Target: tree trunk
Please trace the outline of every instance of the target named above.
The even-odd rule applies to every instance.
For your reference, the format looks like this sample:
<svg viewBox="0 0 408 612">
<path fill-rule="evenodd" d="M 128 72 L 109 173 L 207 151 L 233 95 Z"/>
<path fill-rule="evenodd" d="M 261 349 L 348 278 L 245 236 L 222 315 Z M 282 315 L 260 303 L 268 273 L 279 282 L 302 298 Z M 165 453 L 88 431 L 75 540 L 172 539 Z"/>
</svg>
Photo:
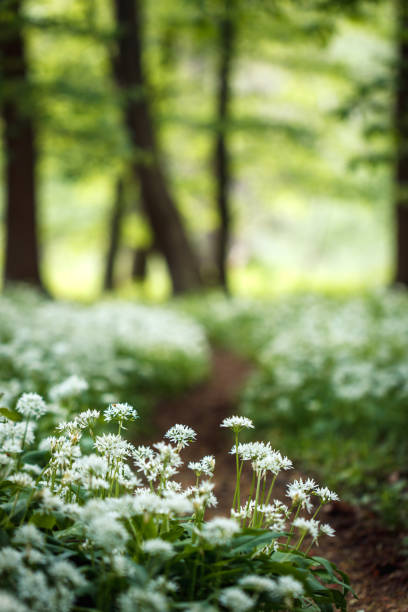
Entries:
<svg viewBox="0 0 408 612">
<path fill-rule="evenodd" d="M 408 286 L 408 0 L 398 0 L 397 26 L 398 32 L 398 46 L 396 84 L 395 122 L 396 152 L 395 183 L 395 211 L 396 233 L 396 259 L 395 282 Z"/>
<path fill-rule="evenodd" d="M 233 10 L 233 0 L 224 0 L 224 11 L 219 24 L 219 59 L 217 105 L 217 129 L 214 158 L 216 185 L 216 200 L 219 219 L 219 225 L 216 252 L 216 260 L 220 283 L 228 294 L 227 259 L 230 235 L 230 204 L 229 197 L 231 178 L 230 163 L 228 145 L 228 127 L 231 93 L 231 66 L 234 54 L 235 34 L 235 26 Z"/>
<path fill-rule="evenodd" d="M 106 263 L 104 283 L 104 290 L 113 290 L 115 286 L 115 279 L 114 275 L 115 269 L 115 265 L 119 248 L 120 238 L 120 229 L 123 216 L 125 200 L 124 199 L 124 186 L 123 179 L 117 179 L 115 198 L 108 230 L 109 232 L 109 243 L 106 258 Z"/>
<path fill-rule="evenodd" d="M 118 52 L 115 63 L 115 74 L 118 85 L 125 94 L 125 111 L 126 123 L 135 151 L 134 169 L 140 184 L 141 198 L 145 213 L 153 231 L 155 243 L 165 258 L 171 278 L 174 294 L 197 289 L 201 286 L 198 262 L 187 236 L 179 213 L 168 189 L 159 158 L 157 144 L 147 96 L 147 85 L 142 62 L 142 25 L 140 0 L 114 0 L 116 19 L 119 31 Z"/>
<path fill-rule="evenodd" d="M 6 189 L 5 224 L 6 230 L 5 249 L 4 282 L 24 282 L 42 288 L 39 266 L 39 249 L 37 233 L 36 164 L 35 130 L 27 74 L 27 65 L 21 20 L 22 0 L 14 0 L 8 3 L 8 9 L 13 15 L 13 21 L 3 21 L 0 30 L 0 76 L 3 83 L 1 105 L 1 111 L 4 127 L 5 179 Z"/>
<path fill-rule="evenodd" d="M 152 249 L 146 248 L 136 248 L 133 253 L 132 272 L 132 279 L 139 282 L 142 282 L 146 280 L 147 272 L 147 268 L 148 256 Z"/>
</svg>

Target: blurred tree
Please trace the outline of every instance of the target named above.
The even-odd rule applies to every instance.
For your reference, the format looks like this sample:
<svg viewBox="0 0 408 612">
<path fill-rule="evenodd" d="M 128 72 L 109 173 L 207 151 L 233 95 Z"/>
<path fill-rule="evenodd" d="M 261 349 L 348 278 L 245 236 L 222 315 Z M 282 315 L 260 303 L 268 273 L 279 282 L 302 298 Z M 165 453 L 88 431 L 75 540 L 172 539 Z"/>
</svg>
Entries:
<svg viewBox="0 0 408 612">
<path fill-rule="evenodd" d="M 397 32 L 397 66 L 396 75 L 394 120 L 396 144 L 395 180 L 395 206 L 396 228 L 396 247 L 395 282 L 408 286 L 408 0 L 397 0 L 396 28 Z"/>
<path fill-rule="evenodd" d="M 106 257 L 106 261 L 104 281 L 104 289 L 108 291 L 115 289 L 115 265 L 120 244 L 120 234 L 121 224 L 125 207 L 124 186 L 124 181 L 123 177 L 119 177 L 116 182 L 114 203 L 111 212 L 108 229 L 108 247 Z"/>
<path fill-rule="evenodd" d="M 201 281 L 198 262 L 185 230 L 180 214 L 170 193 L 160 161 L 155 132 L 148 99 L 148 86 L 143 64 L 143 27 L 140 0 L 114 0 L 115 15 L 118 29 L 118 51 L 115 61 L 115 72 L 117 84 L 123 90 L 126 123 L 135 152 L 134 168 L 140 184 L 141 198 L 145 213 L 150 223 L 157 247 L 165 258 L 171 278 L 174 294 L 197 289 L 201 286 Z"/>
<path fill-rule="evenodd" d="M 37 158 L 34 110 L 34 102 L 28 72 L 23 26 L 23 0 L 3 0 L 0 7 L 0 71 L 1 113 L 3 121 L 5 164 L 6 201 L 5 216 L 5 260 L 3 276 L 5 283 L 14 282 L 25 282 L 42 288 L 39 260 L 39 250 L 37 230 L 36 156 Z"/>
<path fill-rule="evenodd" d="M 214 160 L 216 185 L 216 200 L 219 219 L 218 238 L 216 248 L 216 258 L 219 281 L 224 290 L 228 293 L 227 267 L 227 259 L 230 236 L 230 226 L 231 208 L 229 199 L 231 178 L 230 171 L 230 157 L 228 143 L 228 123 L 230 119 L 231 84 L 231 70 L 235 52 L 236 22 L 237 17 L 235 13 L 235 0 L 224 0 L 218 26 L 218 55 L 217 100 L 216 134 Z"/>
</svg>

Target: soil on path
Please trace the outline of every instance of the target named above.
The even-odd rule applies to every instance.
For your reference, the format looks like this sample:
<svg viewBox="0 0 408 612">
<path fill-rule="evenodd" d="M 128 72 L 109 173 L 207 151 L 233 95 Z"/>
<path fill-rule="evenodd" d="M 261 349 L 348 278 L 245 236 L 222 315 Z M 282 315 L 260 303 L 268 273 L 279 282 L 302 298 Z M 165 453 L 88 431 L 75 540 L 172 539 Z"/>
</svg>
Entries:
<svg viewBox="0 0 408 612">
<path fill-rule="evenodd" d="M 336 530 L 338 537 L 322 539 L 319 548 L 312 550 L 312 554 L 323 556 L 334 562 L 351 577 L 352 585 L 359 599 L 350 599 L 349 610 L 357 612 L 408 612 L 408 563 L 401 551 L 401 537 L 380 526 L 376 518 L 361 509 L 341 502 L 325 506 L 321 521 L 330 523 Z M 220 503 L 212 514 L 229 514 L 235 486 L 235 470 L 234 457 L 227 453 L 232 445 L 232 437 L 229 431 L 218 427 L 224 418 L 237 413 L 236 403 L 238 395 L 251 369 L 250 364 L 232 353 L 216 350 L 213 355 L 212 373 L 210 379 L 176 399 L 160 403 L 152 420 L 159 440 L 172 425 L 179 423 L 191 426 L 198 433 L 196 442 L 183 451 L 184 464 L 212 453 L 216 459 L 215 479 L 216 483 L 215 493 Z M 286 483 L 302 474 L 291 472 L 285 474 L 276 487 L 277 497 L 283 500 Z M 185 469 L 177 478 L 184 484 L 193 484 L 193 473 Z M 249 474 L 245 474 L 242 483 L 243 492 L 249 489 Z M 261 431 L 258 438 L 263 439 Z"/>
</svg>

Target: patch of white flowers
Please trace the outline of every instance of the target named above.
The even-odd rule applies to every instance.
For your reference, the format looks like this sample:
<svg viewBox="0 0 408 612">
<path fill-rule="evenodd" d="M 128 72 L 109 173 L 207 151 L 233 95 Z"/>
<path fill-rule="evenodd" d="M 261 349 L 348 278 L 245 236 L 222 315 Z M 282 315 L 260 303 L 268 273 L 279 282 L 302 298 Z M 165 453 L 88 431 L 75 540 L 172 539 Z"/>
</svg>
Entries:
<svg viewBox="0 0 408 612">
<path fill-rule="evenodd" d="M 319 522 L 317 515 L 322 505 L 339 499 L 333 491 L 318 486 L 313 479 L 296 480 L 287 486 L 288 505 L 270 496 L 278 473 L 293 467 L 290 461 L 267 443 L 239 443 L 238 435 L 243 427 L 252 428 L 253 423 L 237 415 L 225 419 L 220 427 L 229 427 L 237 441 L 234 448 L 237 470 L 237 488 L 230 517 L 220 516 L 205 520 L 206 509 L 216 506 L 213 477 L 216 459 L 210 455 L 188 463 L 195 476 L 195 484 L 184 488 L 175 478 L 184 465 L 180 452 L 196 438 L 196 432 L 186 425 L 176 424 L 165 434 L 166 442 L 136 446 L 120 435 L 124 424 L 137 418 L 136 410 L 128 404 L 111 404 L 103 413 L 103 421 L 116 422 L 119 431 L 96 434 L 94 430 L 101 419 L 100 411 L 89 409 L 58 425 L 57 434 L 42 441 L 39 452 L 44 460 L 40 467 L 26 463 L 26 452 L 33 442 L 38 421 L 47 409 L 44 399 L 35 393 L 26 393 L 17 402 L 16 411 L 9 414 L 25 417 L 21 422 L 2 419 L 0 433 L 4 443 L 0 471 L 5 484 L 0 491 L 9 491 L 7 529 L 11 535 L 0 548 L 0 578 L 4 586 L 0 594 L 0 609 L 66 612 L 72 610 L 78 597 L 106 571 L 122 586 L 112 596 L 112 608 L 125 612 L 136 610 L 170 610 L 179 594 L 178 567 L 191 573 L 188 584 L 190 600 L 201 590 L 198 581 L 199 566 L 207 554 L 211 556 L 210 569 L 223 551 L 238 546 L 237 560 L 240 554 L 239 537 L 246 546 L 245 527 L 263 529 L 268 538 L 251 553 L 254 559 L 269 559 L 277 552 L 289 555 L 299 552 L 305 537 L 310 547 L 322 535 L 332 536 L 334 532 L 330 526 Z M 263 597 L 270 597 L 289 609 L 303 599 L 304 584 L 290 575 L 249 574 L 233 576 L 225 586 L 212 588 L 211 604 L 191 603 L 190 610 L 255 610 Z M 253 472 L 253 486 L 247 499 L 241 501 L 240 478 L 245 465 Z M 195 556 L 190 568 L 183 559 L 186 550 Z M 81 559 L 78 567 L 71 561 L 71 557 Z M 314 514 L 310 517 L 302 516 L 302 511 Z"/>
<path fill-rule="evenodd" d="M 127 395 L 129 389 L 136 390 L 141 387 L 154 392 L 160 384 L 163 388 L 184 387 L 201 379 L 209 367 L 209 350 L 205 335 L 200 326 L 187 316 L 164 307 L 146 306 L 120 301 L 104 302 L 89 306 L 44 300 L 31 291 L 7 292 L 0 296 L 0 393 L 4 394 L 1 401 L 1 406 L 11 406 L 23 392 L 38 391 L 50 401 L 76 412 L 83 401 L 89 402 L 90 398 L 103 404 L 118 401 Z M 25 410 L 41 411 L 41 406 L 29 404 L 27 397 L 20 407 Z"/>
</svg>

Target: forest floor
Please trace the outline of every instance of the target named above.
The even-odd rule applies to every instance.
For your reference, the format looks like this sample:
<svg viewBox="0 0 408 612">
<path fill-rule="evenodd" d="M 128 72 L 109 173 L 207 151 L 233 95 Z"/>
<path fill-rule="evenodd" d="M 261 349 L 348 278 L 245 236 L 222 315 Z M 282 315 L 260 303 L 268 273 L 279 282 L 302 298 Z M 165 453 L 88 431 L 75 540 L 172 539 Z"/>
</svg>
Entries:
<svg viewBox="0 0 408 612">
<path fill-rule="evenodd" d="M 401 552 L 401 534 L 389 531 L 372 515 L 364 510 L 341 501 L 325 507 L 322 520 L 331 524 L 336 530 L 336 538 L 322 538 L 319 547 L 310 552 L 330 559 L 349 575 L 358 599 L 350 598 L 348 610 L 358 612 L 408 612 L 408 559 Z M 209 380 L 173 400 L 160 402 L 153 418 L 154 429 L 160 439 L 175 422 L 191 426 L 197 433 L 197 441 L 182 452 L 186 463 L 191 460 L 196 460 L 211 453 L 216 459 L 215 481 L 216 485 L 215 493 L 220 503 L 212 514 L 229 514 L 235 486 L 235 458 L 228 453 L 232 445 L 232 437 L 229 431 L 218 427 L 223 419 L 237 412 L 236 403 L 238 394 L 251 370 L 249 363 L 229 352 L 216 350 L 213 354 L 212 374 Z M 283 502 L 286 483 L 303 474 L 291 471 L 285 474 L 276 486 L 276 494 Z M 189 469 L 179 474 L 179 480 L 185 484 L 193 484 L 193 474 Z M 243 492 L 249 489 L 249 472 L 243 479 Z M 263 432 L 258 430 L 259 440 L 264 440 Z"/>
</svg>

